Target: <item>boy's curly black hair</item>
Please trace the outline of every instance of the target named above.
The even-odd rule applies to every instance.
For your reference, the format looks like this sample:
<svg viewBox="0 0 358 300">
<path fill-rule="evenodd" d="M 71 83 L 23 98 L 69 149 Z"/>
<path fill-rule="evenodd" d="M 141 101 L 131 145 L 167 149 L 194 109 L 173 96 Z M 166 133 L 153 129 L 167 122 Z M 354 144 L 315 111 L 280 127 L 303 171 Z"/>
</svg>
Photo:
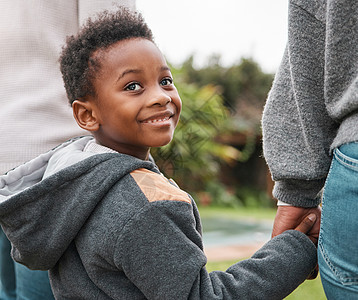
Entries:
<svg viewBox="0 0 358 300">
<path fill-rule="evenodd" d="M 83 98 L 87 95 L 95 96 L 96 92 L 93 85 L 93 80 L 96 74 L 100 69 L 101 63 L 99 58 L 93 57 L 93 53 L 97 50 L 102 49 L 106 49 L 118 41 L 134 38 L 144 38 L 154 42 L 152 33 L 140 13 L 134 12 L 121 6 L 116 12 L 111 12 L 105 11 L 97 15 L 96 19 L 88 19 L 77 35 L 68 37 L 59 60 L 65 88 L 71 106 L 74 100 Z"/>
</svg>

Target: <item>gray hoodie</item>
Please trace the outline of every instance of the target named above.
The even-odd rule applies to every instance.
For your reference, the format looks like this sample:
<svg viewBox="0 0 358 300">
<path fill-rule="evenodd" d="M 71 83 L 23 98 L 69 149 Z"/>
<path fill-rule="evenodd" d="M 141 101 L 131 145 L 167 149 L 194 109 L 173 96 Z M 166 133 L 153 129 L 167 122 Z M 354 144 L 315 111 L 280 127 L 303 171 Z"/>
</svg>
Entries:
<svg viewBox="0 0 358 300">
<path fill-rule="evenodd" d="M 82 151 L 91 137 L 85 137 L 70 141 L 48 152 L 0 177 L 0 223 L 13 246 L 12 253 L 15 260 L 33 269 L 49 270 L 52 288 L 56 299 L 263 299 L 282 299 L 303 282 L 316 263 L 316 248 L 305 235 L 297 231 L 288 231 L 270 241 L 250 259 L 236 263 L 225 272 L 206 272 L 205 265 L 208 259 L 204 256 L 199 214 L 193 199 L 160 173 L 154 163 L 118 153 L 96 155 Z"/>
<path fill-rule="evenodd" d="M 264 154 L 271 171 L 273 178 L 276 182 L 273 194 L 277 199 L 296 206 L 314 207 L 321 201 L 317 195 L 324 185 L 331 162 L 331 150 L 345 143 L 358 141 L 358 0 L 289 0 L 288 41 L 282 62 L 276 76 L 265 107 L 262 121 L 263 129 Z"/>
</svg>

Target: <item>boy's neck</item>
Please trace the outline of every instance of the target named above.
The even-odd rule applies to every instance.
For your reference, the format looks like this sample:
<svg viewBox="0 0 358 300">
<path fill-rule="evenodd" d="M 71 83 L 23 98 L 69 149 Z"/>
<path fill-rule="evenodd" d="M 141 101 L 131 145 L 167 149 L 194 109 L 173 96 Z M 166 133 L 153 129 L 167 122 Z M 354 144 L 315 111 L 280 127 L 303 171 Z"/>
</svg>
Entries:
<svg viewBox="0 0 358 300">
<path fill-rule="evenodd" d="M 96 138 L 93 142 L 93 146 L 91 145 L 92 143 L 88 146 L 94 150 L 98 148 L 98 152 L 104 153 L 120 153 L 125 154 L 136 157 L 143 160 L 149 160 L 150 148 L 149 148 L 145 151 L 139 151 L 136 149 L 127 149 L 130 151 L 124 151 L 120 149 L 114 149 L 114 147 L 109 147 L 111 146 L 101 144 Z M 97 152 L 97 151 L 95 151 L 93 152 Z"/>
</svg>

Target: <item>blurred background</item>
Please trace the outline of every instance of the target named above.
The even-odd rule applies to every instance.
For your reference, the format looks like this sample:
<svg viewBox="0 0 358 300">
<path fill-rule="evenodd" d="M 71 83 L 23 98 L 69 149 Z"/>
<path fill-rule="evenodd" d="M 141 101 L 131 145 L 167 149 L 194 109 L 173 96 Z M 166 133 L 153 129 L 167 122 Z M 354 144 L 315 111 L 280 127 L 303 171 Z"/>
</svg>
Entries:
<svg viewBox="0 0 358 300">
<path fill-rule="evenodd" d="M 272 182 L 262 154 L 260 121 L 264 104 L 285 47 L 287 31 L 287 0 L 268 1 L 264 0 L 228 0 L 214 1 L 184 0 L 167 3 L 157 0 L 136 0 L 136 8 L 141 12 L 154 33 L 156 43 L 163 52 L 172 68 L 175 82 L 183 102 L 183 112 L 173 142 L 160 149 L 153 149 L 152 153 L 163 173 L 172 178 L 185 190 L 191 193 L 200 206 L 242 207 L 272 207 L 276 204 L 271 197 Z"/>
<path fill-rule="evenodd" d="M 154 34 L 156 42 L 171 63 L 180 64 L 188 58 L 191 54 L 195 54 L 195 65 L 206 65 L 208 58 L 214 54 L 221 55 L 221 64 L 228 66 L 237 62 L 242 57 L 251 57 L 262 67 L 265 72 L 275 72 L 280 62 L 286 41 L 287 29 L 287 14 L 288 0 L 269 1 L 265 0 L 208 0 L 204 1 L 196 0 L 173 0 L 167 3 L 157 0 L 136 0 L 136 8 L 141 11 Z"/>
</svg>

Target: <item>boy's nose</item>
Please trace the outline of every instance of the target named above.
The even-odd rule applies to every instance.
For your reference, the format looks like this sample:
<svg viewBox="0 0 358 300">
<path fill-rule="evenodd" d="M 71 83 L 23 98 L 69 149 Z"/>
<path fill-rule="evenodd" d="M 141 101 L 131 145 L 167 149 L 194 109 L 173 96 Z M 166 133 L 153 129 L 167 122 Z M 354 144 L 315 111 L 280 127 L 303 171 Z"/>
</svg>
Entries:
<svg viewBox="0 0 358 300">
<path fill-rule="evenodd" d="M 154 91 L 150 96 L 148 106 L 157 105 L 163 106 L 167 104 L 172 101 L 171 97 L 166 93 L 163 90 L 157 89 L 155 93 Z"/>
</svg>

